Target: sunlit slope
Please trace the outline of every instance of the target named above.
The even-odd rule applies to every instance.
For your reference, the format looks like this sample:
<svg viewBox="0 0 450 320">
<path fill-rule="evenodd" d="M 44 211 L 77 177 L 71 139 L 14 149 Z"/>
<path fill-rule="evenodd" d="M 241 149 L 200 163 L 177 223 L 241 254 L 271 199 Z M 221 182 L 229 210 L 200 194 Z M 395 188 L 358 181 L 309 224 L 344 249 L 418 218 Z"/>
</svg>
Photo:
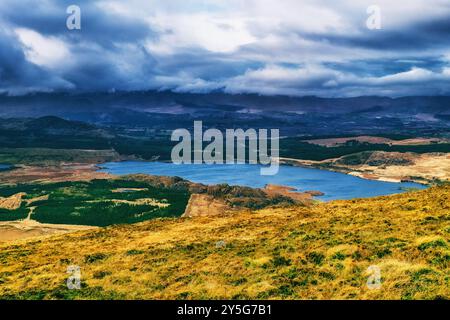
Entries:
<svg viewBox="0 0 450 320">
<path fill-rule="evenodd" d="M 243 212 L 224 217 L 201 217 L 189 219 L 156 220 L 134 225 L 122 226 L 0 246 L 0 295 L 4 298 L 37 298 L 70 299 L 74 298 L 179 299 L 241 298 L 306 299 L 429 299 L 450 298 L 450 186 L 440 186 L 424 191 L 364 200 L 340 201 L 308 207 L 294 207 L 262 210 L 257 212 Z M 81 266 L 83 289 L 71 291 L 65 288 L 68 265 Z M 367 287 L 368 266 L 377 266 L 381 271 L 381 288 L 372 290 Z"/>
</svg>

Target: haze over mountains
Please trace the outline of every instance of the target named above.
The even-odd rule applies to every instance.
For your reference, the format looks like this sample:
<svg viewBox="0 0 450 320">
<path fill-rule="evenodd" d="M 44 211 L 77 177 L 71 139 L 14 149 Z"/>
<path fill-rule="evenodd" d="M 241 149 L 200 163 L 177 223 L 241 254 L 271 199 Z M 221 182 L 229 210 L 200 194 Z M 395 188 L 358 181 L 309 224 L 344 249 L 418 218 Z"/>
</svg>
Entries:
<svg viewBox="0 0 450 320">
<path fill-rule="evenodd" d="M 390 133 L 406 133 L 411 130 L 427 133 L 448 131 L 450 116 L 450 96 L 424 96 L 396 98 L 382 97 L 322 98 L 313 96 L 301 97 L 277 96 L 265 96 L 253 94 L 232 95 L 219 92 L 206 94 L 178 93 L 167 91 L 137 91 L 139 92 L 89 93 L 37 93 L 20 96 L 0 95 L 0 118 L 34 118 L 51 115 L 66 119 L 86 122 L 98 125 L 131 128 L 143 127 L 158 130 L 168 130 L 191 127 L 194 120 L 203 120 L 209 127 L 230 128 L 281 128 L 284 135 L 319 135 L 369 133 L 381 133 L 388 128 Z"/>
<path fill-rule="evenodd" d="M 0 95 L 1 115 L 6 116 L 68 115 L 74 115 L 88 112 L 112 112 L 107 109 L 126 108 L 132 110 L 162 113 L 190 113 L 203 110 L 215 110 L 247 112 L 273 111 L 286 112 L 306 112 L 329 113 L 333 114 L 358 112 L 412 114 L 422 113 L 437 114 L 450 114 L 450 96 L 412 96 L 397 98 L 374 96 L 365 96 L 349 98 L 324 98 L 313 96 L 296 97 L 279 95 L 269 96 L 253 94 L 243 94 L 233 95 L 220 92 L 203 94 L 193 93 L 178 93 L 170 91 L 135 91 L 133 92 L 124 92 L 66 93 L 36 93 L 18 96 Z"/>
</svg>

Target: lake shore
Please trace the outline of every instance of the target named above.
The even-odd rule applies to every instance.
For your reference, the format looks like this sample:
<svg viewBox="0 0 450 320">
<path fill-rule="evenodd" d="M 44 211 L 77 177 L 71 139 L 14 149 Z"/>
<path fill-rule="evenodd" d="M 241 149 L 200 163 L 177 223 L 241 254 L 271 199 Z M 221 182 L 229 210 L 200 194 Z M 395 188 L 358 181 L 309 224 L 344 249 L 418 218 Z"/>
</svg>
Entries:
<svg viewBox="0 0 450 320">
<path fill-rule="evenodd" d="M 384 163 L 380 160 L 378 164 L 373 164 L 368 161 L 358 164 L 345 163 L 342 158 L 332 159 L 321 161 L 316 161 L 286 158 L 281 158 L 279 163 L 306 168 L 313 168 L 343 173 L 365 179 L 371 180 L 400 183 L 403 182 L 411 182 L 426 185 L 436 182 L 450 180 L 450 155 L 444 154 L 425 154 L 421 155 L 408 153 L 399 155 L 393 155 L 398 158 L 397 162 L 391 161 L 389 153 L 379 152 L 374 152 L 375 156 L 388 158 Z M 400 162 L 404 159 L 404 163 Z"/>
<path fill-rule="evenodd" d="M 100 167 L 95 164 L 75 163 L 65 163 L 58 165 L 45 166 L 19 165 L 15 166 L 13 170 L 4 171 L 0 171 L 0 184 L 34 183 L 56 182 L 75 181 L 87 181 L 95 179 L 107 179 L 113 177 L 110 175 L 99 171 Z"/>
<path fill-rule="evenodd" d="M 372 179 L 363 179 L 354 175 L 346 174 L 323 168 L 316 168 L 288 165 L 281 165 L 277 175 L 269 176 L 264 176 L 259 173 L 260 166 L 247 164 L 239 165 L 235 164 L 213 165 L 191 165 L 187 164 L 179 165 L 164 162 L 124 161 L 101 164 L 101 172 L 118 176 L 134 174 L 144 174 L 152 176 L 177 176 L 190 181 L 207 185 L 217 185 L 224 184 L 262 189 L 269 185 L 274 185 L 290 187 L 301 193 L 313 190 L 325 194 L 319 199 L 325 201 L 372 197 L 400 193 L 410 188 L 423 189 L 423 185 L 407 182 L 389 182 Z"/>
</svg>

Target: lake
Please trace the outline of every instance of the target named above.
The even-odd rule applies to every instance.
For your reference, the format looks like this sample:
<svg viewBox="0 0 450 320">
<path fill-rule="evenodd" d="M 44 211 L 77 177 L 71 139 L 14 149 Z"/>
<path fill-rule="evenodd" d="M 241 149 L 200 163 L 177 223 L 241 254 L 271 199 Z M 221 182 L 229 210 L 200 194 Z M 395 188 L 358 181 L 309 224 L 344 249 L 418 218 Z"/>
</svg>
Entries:
<svg viewBox="0 0 450 320">
<path fill-rule="evenodd" d="M 341 199 L 366 198 L 370 197 L 400 193 L 409 188 L 423 189 L 427 187 L 414 183 L 397 183 L 368 180 L 340 173 L 316 169 L 288 166 L 281 166 L 278 174 L 274 176 L 260 176 L 260 165 L 241 165 L 235 164 L 213 165 L 202 164 L 198 165 L 191 164 L 177 165 L 172 163 L 132 161 L 114 162 L 102 164 L 101 171 L 116 175 L 135 174 L 144 174 L 160 176 L 177 176 L 195 182 L 209 185 L 225 183 L 231 185 L 247 186 L 257 188 L 262 188 L 268 184 L 282 185 L 295 188 L 299 191 L 320 191 L 326 194 L 316 199 L 327 201 Z"/>
<path fill-rule="evenodd" d="M 7 164 L 0 164 L 0 171 L 4 171 L 8 170 L 12 168 L 12 166 Z"/>
</svg>

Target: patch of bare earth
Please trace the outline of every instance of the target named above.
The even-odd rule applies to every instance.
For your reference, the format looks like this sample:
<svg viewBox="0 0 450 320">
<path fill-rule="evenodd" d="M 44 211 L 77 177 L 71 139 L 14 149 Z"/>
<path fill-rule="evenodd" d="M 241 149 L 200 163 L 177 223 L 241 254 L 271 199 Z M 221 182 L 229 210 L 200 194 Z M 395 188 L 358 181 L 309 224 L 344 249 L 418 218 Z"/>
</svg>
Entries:
<svg viewBox="0 0 450 320">
<path fill-rule="evenodd" d="M 25 193 L 18 193 L 9 197 L 0 197 L 0 209 L 14 210 L 18 210 L 16 209 L 20 208 L 22 201 L 22 197 L 26 195 Z"/>
<path fill-rule="evenodd" d="M 323 139 L 319 139 L 303 140 L 309 143 L 327 147 L 335 147 L 343 145 L 351 141 L 356 141 L 361 143 L 380 144 L 387 144 L 392 146 L 411 145 L 425 145 L 435 143 L 448 143 L 449 141 L 445 139 L 439 138 L 416 138 L 400 140 L 394 140 L 386 138 L 381 137 L 367 136 L 354 136 L 356 137 L 333 138 Z"/>
<path fill-rule="evenodd" d="M 183 215 L 183 217 L 189 217 L 212 216 L 216 216 L 225 214 L 233 210 L 230 206 L 227 205 L 224 201 L 216 199 L 215 200 L 213 196 L 204 194 L 192 194 L 190 198 L 187 206 Z"/>
<path fill-rule="evenodd" d="M 316 161 L 293 159 L 284 158 L 280 159 L 282 163 L 306 167 L 312 167 L 345 173 L 367 179 L 395 182 L 408 181 L 413 181 L 421 183 L 427 183 L 438 180 L 443 181 L 450 181 L 450 154 L 434 153 L 423 154 L 388 152 L 376 151 L 370 153 L 369 157 L 361 157 L 361 161 L 350 162 L 347 156 L 335 159 L 330 159 L 322 161 Z"/>
<path fill-rule="evenodd" d="M 148 188 L 120 188 L 112 190 L 113 193 L 122 193 L 133 192 L 148 191 Z"/>
<path fill-rule="evenodd" d="M 95 179 L 106 179 L 114 177 L 108 173 L 98 172 L 98 167 L 93 164 L 80 164 L 72 163 L 70 164 L 63 164 L 56 166 L 27 166 L 23 165 L 16 169 L 11 171 L 0 172 L 0 183 L 9 183 L 13 184 L 20 183 L 32 183 L 53 182 L 76 181 L 87 181 Z"/>
<path fill-rule="evenodd" d="M 52 235 L 85 230 L 90 230 L 97 229 L 97 227 L 88 226 L 68 225 L 44 224 L 38 222 L 30 219 L 20 221 L 0 222 L 0 242 L 5 242 L 17 240 L 48 236 Z"/>
<path fill-rule="evenodd" d="M 88 203 L 109 202 L 117 204 L 139 205 L 146 205 L 153 206 L 161 208 L 166 208 L 170 206 L 170 204 L 163 201 L 161 201 L 151 198 L 140 198 L 142 199 L 137 199 L 132 201 L 128 200 L 110 199 L 112 200 L 99 200 L 87 201 L 87 204 Z"/>
<path fill-rule="evenodd" d="M 423 154 L 414 156 L 412 164 L 406 165 L 394 165 L 376 166 L 364 165 L 357 167 L 355 171 L 349 173 L 353 175 L 365 178 L 367 174 L 375 177 L 379 180 L 388 181 L 400 181 L 408 180 L 420 182 L 424 182 L 436 180 L 445 181 L 450 180 L 450 154 Z"/>
<path fill-rule="evenodd" d="M 298 202 L 302 203 L 306 203 L 311 202 L 314 196 L 320 196 L 324 194 L 318 191 L 297 192 L 295 188 L 284 186 L 282 186 L 269 184 L 262 190 L 267 194 L 271 196 L 275 196 L 279 195 L 288 197 Z"/>
</svg>

